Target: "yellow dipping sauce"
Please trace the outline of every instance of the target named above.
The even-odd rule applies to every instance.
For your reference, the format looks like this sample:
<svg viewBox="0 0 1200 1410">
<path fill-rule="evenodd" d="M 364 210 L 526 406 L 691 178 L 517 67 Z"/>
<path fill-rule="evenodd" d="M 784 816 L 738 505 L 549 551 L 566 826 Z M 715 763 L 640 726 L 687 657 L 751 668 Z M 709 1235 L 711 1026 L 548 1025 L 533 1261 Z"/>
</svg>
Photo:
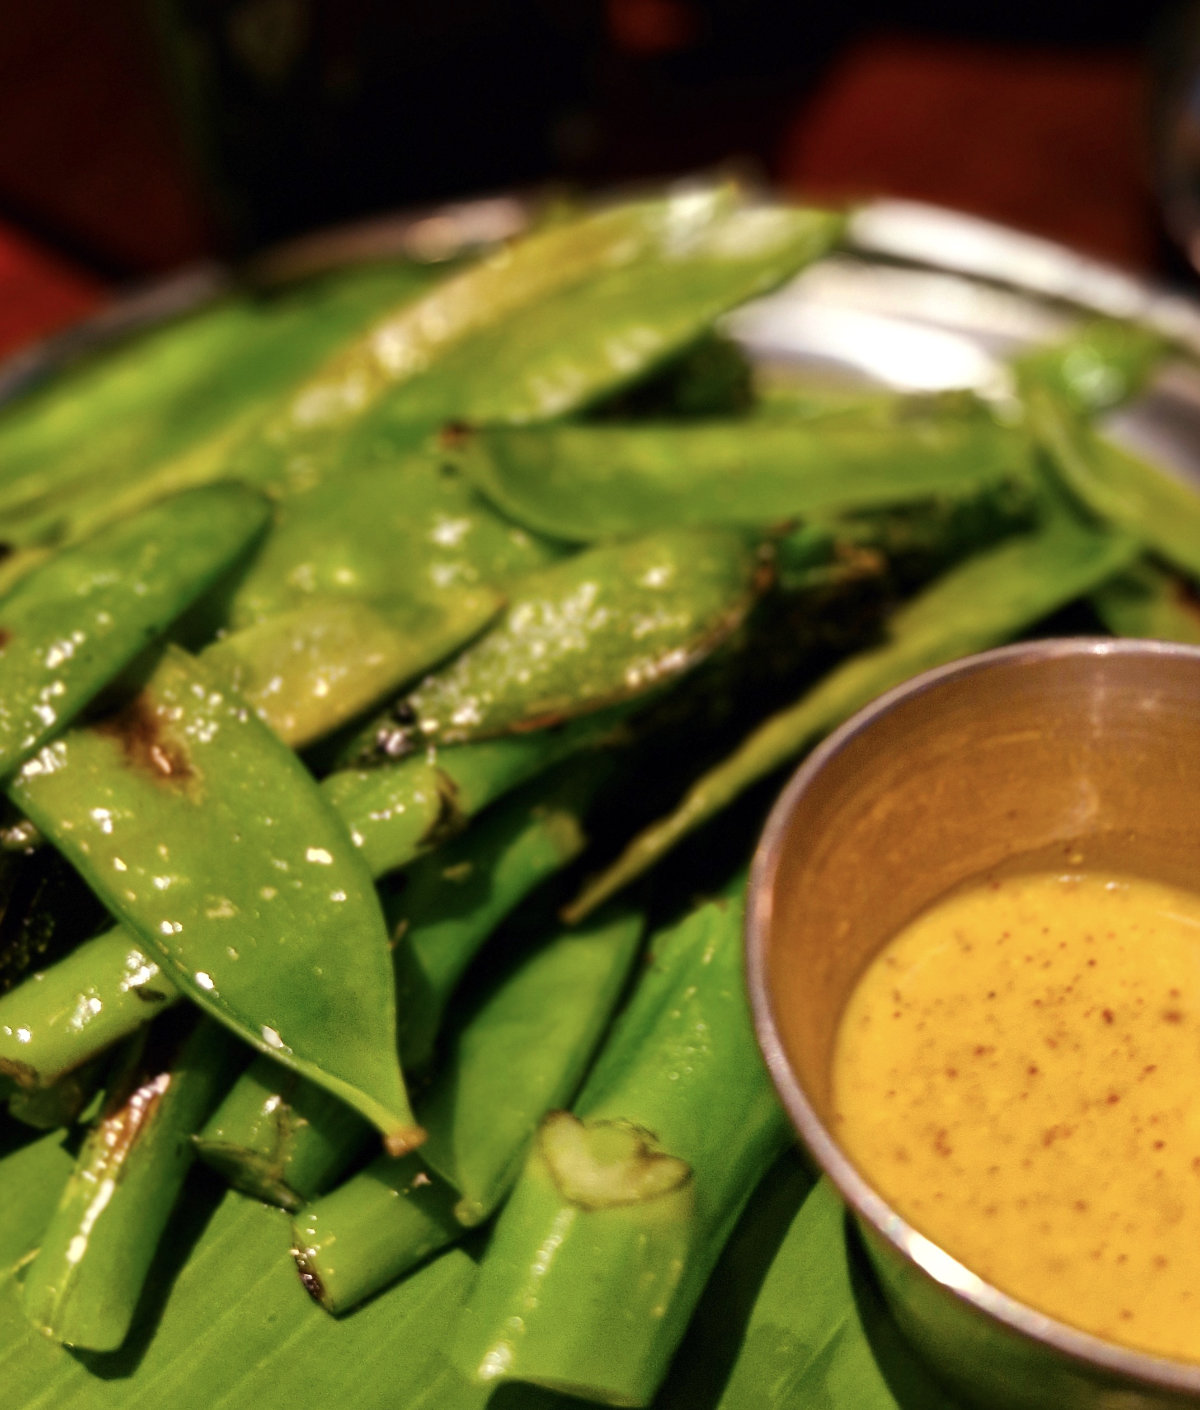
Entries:
<svg viewBox="0 0 1200 1410">
<path fill-rule="evenodd" d="M 1039 873 L 986 878 L 948 897 L 910 924 L 875 958 L 851 996 L 839 1030 L 833 1073 L 836 1129 L 845 1150 L 867 1179 L 911 1224 L 986 1280 L 1035 1308 L 1110 1341 L 1176 1358 L 1200 1361 L 1200 895 L 1139 878 Z"/>
</svg>

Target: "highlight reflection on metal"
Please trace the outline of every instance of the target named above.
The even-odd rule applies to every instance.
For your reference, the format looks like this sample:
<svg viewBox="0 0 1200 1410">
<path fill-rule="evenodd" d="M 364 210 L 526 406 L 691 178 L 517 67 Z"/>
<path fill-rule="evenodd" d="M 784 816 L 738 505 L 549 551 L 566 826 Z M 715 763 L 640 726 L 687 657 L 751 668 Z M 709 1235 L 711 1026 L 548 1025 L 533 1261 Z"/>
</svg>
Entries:
<svg viewBox="0 0 1200 1410">
<path fill-rule="evenodd" d="M 1013 862 L 1047 865 L 1067 847 L 1085 854 L 1090 869 L 1131 871 L 1200 887 L 1200 649 L 1159 642 L 1077 638 L 1017 644 L 933 670 L 880 698 L 819 745 L 792 778 L 769 818 L 752 869 L 747 912 L 747 972 L 756 1031 L 775 1085 L 801 1138 L 857 1217 L 886 1296 L 902 1328 L 961 1396 L 1008 1410 L 1143 1410 L 1200 1404 L 1200 1364 L 1188 1364 L 1129 1350 L 1059 1323 L 986 1283 L 893 1210 L 851 1165 L 833 1137 L 830 1070 L 839 1017 L 863 967 L 889 937 L 957 883 Z"/>
</svg>

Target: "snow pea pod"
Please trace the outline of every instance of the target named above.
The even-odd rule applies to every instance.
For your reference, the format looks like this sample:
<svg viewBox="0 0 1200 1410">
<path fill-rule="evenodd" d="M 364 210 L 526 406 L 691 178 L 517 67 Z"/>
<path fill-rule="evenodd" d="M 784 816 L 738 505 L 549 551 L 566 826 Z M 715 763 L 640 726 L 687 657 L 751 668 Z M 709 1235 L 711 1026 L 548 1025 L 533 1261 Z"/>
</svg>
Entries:
<svg viewBox="0 0 1200 1410">
<path fill-rule="evenodd" d="M 760 206 L 722 211 L 710 199 L 692 196 L 688 220 L 627 260 L 594 265 L 585 279 L 563 284 L 535 303 L 527 303 L 453 346 L 389 397 L 382 411 L 386 419 L 436 426 L 448 421 L 520 423 L 561 417 L 633 382 L 709 331 L 721 314 L 758 295 L 765 294 L 827 251 L 841 234 L 843 218 L 827 211 L 777 206 Z"/>
<path fill-rule="evenodd" d="M 1089 415 L 1104 411 L 1130 399 L 1142 389 L 1168 349 L 1161 335 L 1142 325 L 1111 319 L 1090 319 L 1058 342 L 1040 345 L 1015 357 L 1011 363 L 1019 388 L 1042 387 L 1066 402 L 1078 414 Z"/>
<path fill-rule="evenodd" d="M 456 742 L 539 728 L 636 697 L 682 673 L 708 655 L 738 627 L 770 578 L 769 570 L 749 538 L 738 531 L 717 529 L 672 529 L 624 543 L 597 546 L 524 579 L 515 589 L 505 614 L 484 636 L 442 671 L 431 676 L 366 730 L 355 763 L 402 756 L 427 742 Z"/>
<path fill-rule="evenodd" d="M 65 725 L 223 572 L 266 527 L 267 503 L 256 493 L 234 485 L 216 485 L 176 495 L 61 552 L 30 572 L 0 604 L 0 778 L 10 773 Z"/>
<path fill-rule="evenodd" d="M 552 936 L 497 981 L 452 1038 L 446 1060 L 419 1111 L 429 1139 L 419 1156 L 376 1160 L 336 1190 L 302 1209 L 293 1220 L 294 1254 L 305 1285 L 330 1312 L 343 1313 L 396 1279 L 432 1251 L 449 1243 L 493 1212 L 515 1179 L 544 1113 L 570 1100 L 620 994 L 642 935 L 642 919 L 634 913 L 610 915 L 579 931 Z"/>
<path fill-rule="evenodd" d="M 561 289 L 569 289 L 608 268 L 620 268 L 688 238 L 710 225 L 734 199 L 729 189 L 715 189 L 609 207 L 545 226 L 457 274 L 421 298 L 389 313 L 352 344 L 333 355 L 249 436 L 233 458 L 237 474 L 258 483 L 286 484 L 293 476 L 310 477 L 314 461 L 322 459 L 381 402 L 403 399 L 410 383 L 430 382 L 457 404 L 452 378 L 440 373 L 441 364 L 464 344 L 468 349 L 496 327 L 506 327 L 523 309 L 539 306 Z M 424 407 L 409 406 L 401 419 L 434 428 L 444 416 L 441 409 L 430 405 L 427 393 Z"/>
<path fill-rule="evenodd" d="M 48 746 L 9 784 L 10 797 L 69 858 L 175 985 L 258 1049 L 309 1076 L 358 1109 L 398 1151 L 418 1141 L 396 1055 L 394 998 L 386 933 L 370 877 L 338 819 L 298 760 L 211 671 L 176 648 L 169 648 L 140 694 L 117 713 Z"/>
<path fill-rule="evenodd" d="M 112 1351 L 125 1340 L 153 1258 L 193 1158 L 189 1137 L 244 1060 L 246 1049 L 221 1026 L 204 1018 L 168 1038 L 154 1031 L 139 1039 L 106 1097 L 104 1108 L 83 1146 L 76 1167 L 25 1276 L 23 1295 L 27 1316 L 44 1334 L 70 1346 Z"/>
<path fill-rule="evenodd" d="M 219 477 L 232 444 L 259 416 L 344 341 L 374 319 L 380 304 L 411 296 L 430 280 L 429 270 L 406 263 L 350 268 L 270 299 L 239 296 L 143 336 L 8 410 L 0 425 L 0 520 L 18 543 L 60 542 L 127 514 L 170 491 Z"/>
<path fill-rule="evenodd" d="M 549 787 L 515 795 L 484 815 L 470 835 L 417 862 L 405 876 L 403 888 L 386 903 L 386 918 L 393 937 L 401 1056 L 408 1071 L 427 1068 L 446 1005 L 468 965 L 499 924 L 531 890 L 570 863 L 585 845 L 580 816 L 605 771 L 601 763 L 585 760 L 567 767 Z M 328 1187 L 362 1151 L 368 1131 L 333 1095 L 307 1081 L 278 1080 L 263 1059 L 238 1082 L 196 1140 L 202 1157 L 240 1188 L 291 1210 Z"/>
<path fill-rule="evenodd" d="M 480 1382 L 518 1379 L 629 1407 L 651 1402 L 713 1266 L 751 1191 L 791 1138 L 756 1047 L 743 989 L 740 901 L 727 899 L 702 907 L 653 943 L 650 963 L 571 1112 L 553 1112 L 541 1127 L 530 1158 L 500 1218 L 457 1329 L 453 1359 Z"/>
<path fill-rule="evenodd" d="M 483 807 L 572 754 L 603 743 L 619 726 L 619 712 L 606 711 L 585 719 L 569 722 L 560 728 L 481 741 L 417 755 L 365 769 L 343 769 L 330 774 L 322 781 L 322 789 L 345 823 L 374 876 L 379 878 L 455 836 Z"/>
<path fill-rule="evenodd" d="M 1173 478 L 1128 451 L 1101 438 L 1068 410 L 1064 403 L 1037 386 L 1028 393 L 1026 405 L 1030 429 L 1046 453 L 1046 459 L 1064 487 L 1088 513 L 1141 540 L 1144 545 L 1193 577 L 1200 577 L 1200 502 L 1194 489 Z"/>
<path fill-rule="evenodd" d="M 1193 586 L 1181 577 L 1162 568 L 1150 559 L 1143 559 L 1098 586 L 1090 595 L 1091 604 L 1107 628 L 1118 635 L 1158 639 L 1200 645 L 1200 601 Z"/>
<path fill-rule="evenodd" d="M 320 600 L 244 628 L 215 642 L 204 652 L 205 660 L 222 670 L 236 690 L 285 743 L 298 750 L 343 725 L 446 658 L 483 629 L 502 607 L 501 595 L 486 587 L 465 587 L 439 601 L 400 601 L 386 613 L 370 603 L 353 600 Z"/>
<path fill-rule="evenodd" d="M 612 723 L 607 713 L 558 730 L 458 746 L 430 759 L 422 755 L 370 770 L 330 774 L 321 789 L 345 823 L 374 877 L 379 877 L 448 839 L 482 808 L 571 753 L 596 741 Z M 0 1078 L 6 1073 L 30 1089 L 48 1083 L 135 1030 L 179 997 L 178 990 L 127 928 L 116 927 L 87 941 L 7 995 L 0 995 Z"/>
<path fill-rule="evenodd" d="M 1135 540 L 1086 526 L 1066 512 L 1052 512 L 1034 532 L 1016 535 L 949 570 L 893 614 L 885 641 L 845 660 L 797 702 L 760 723 L 730 755 L 694 781 L 677 807 L 635 837 L 611 866 L 587 884 L 563 914 L 576 921 L 656 863 L 684 837 L 719 812 L 749 786 L 797 756 L 824 733 L 879 694 L 918 672 L 1010 639 L 1127 566 L 1138 553 Z"/>
<path fill-rule="evenodd" d="M 1029 445 L 1021 432 L 973 417 L 912 418 L 887 427 L 844 417 L 834 421 L 716 420 L 695 424 L 605 425 L 566 424 L 543 427 L 493 427 L 454 433 L 447 451 L 465 475 L 505 513 L 537 532 L 582 542 L 637 534 L 676 524 L 735 524 L 754 528 L 833 510 L 844 513 L 889 507 L 938 495 L 1029 478 Z"/>
<path fill-rule="evenodd" d="M 403 613 L 411 600 L 453 606 L 465 590 L 501 586 L 560 557 L 562 551 L 501 518 L 458 475 L 444 473 L 440 458 L 424 455 L 384 456 L 346 467 L 338 476 L 287 496 L 279 503 L 275 528 L 234 593 L 229 608 L 229 624 L 236 629 L 324 600 L 366 600 L 387 614 Z"/>
</svg>

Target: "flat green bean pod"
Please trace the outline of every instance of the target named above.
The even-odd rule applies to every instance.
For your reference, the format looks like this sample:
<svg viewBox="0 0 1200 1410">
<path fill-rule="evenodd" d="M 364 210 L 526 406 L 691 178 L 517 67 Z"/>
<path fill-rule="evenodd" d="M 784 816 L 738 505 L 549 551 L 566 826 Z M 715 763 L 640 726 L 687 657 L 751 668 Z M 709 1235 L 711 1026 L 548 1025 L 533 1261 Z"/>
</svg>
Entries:
<svg viewBox="0 0 1200 1410">
<path fill-rule="evenodd" d="M 9 789 L 12 798 L 68 856 L 178 987 L 257 1048 L 296 1068 L 357 1108 L 400 1151 L 421 1138 L 409 1108 L 395 1048 L 396 1016 L 386 931 L 369 875 L 340 822 L 297 759 L 216 675 L 178 649 L 169 649 L 141 693 L 115 715 L 68 734 L 28 763 Z"/>
<path fill-rule="evenodd" d="M 889 507 L 952 492 L 1030 478 L 1028 444 L 1020 432 L 976 418 L 913 418 L 890 425 L 863 424 L 859 419 L 804 421 L 742 419 L 652 425 L 561 425 L 456 431 L 448 440 L 448 454 L 470 480 L 503 511 L 536 532 L 586 543 L 685 524 L 738 524 L 752 529 L 833 510 L 843 514 Z"/>
<path fill-rule="evenodd" d="M 595 547 L 522 580 L 498 624 L 442 671 L 430 676 L 367 731 L 353 763 L 403 756 L 426 742 L 456 742 L 545 727 L 641 695 L 681 674 L 709 654 L 740 625 L 771 576 L 768 565 L 747 536 L 731 529 L 670 529 L 627 542 Z"/>
<path fill-rule="evenodd" d="M 177 495 L 56 555 L 26 576 L 0 604 L 0 779 L 9 774 L 66 725 L 245 551 L 266 526 L 269 508 L 260 495 L 236 485 L 216 485 Z"/>
</svg>

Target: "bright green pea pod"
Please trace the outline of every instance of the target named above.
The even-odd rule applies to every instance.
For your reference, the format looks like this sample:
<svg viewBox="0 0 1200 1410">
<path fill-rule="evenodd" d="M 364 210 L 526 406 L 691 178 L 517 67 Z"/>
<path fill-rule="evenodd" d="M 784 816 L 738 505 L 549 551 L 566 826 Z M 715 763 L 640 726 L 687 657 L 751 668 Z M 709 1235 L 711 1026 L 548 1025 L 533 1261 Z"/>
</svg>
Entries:
<svg viewBox="0 0 1200 1410">
<path fill-rule="evenodd" d="M 140 337 L 129 346 L 107 351 L 75 375 L 69 374 L 7 412 L 0 424 L 0 518 L 19 543 L 59 542 L 126 515 L 166 493 L 221 476 L 231 447 L 268 407 L 350 336 L 359 332 L 387 304 L 416 293 L 431 278 L 426 268 L 392 264 L 347 269 L 274 297 L 228 301 Z"/>
<path fill-rule="evenodd" d="M 727 758 L 698 777 L 675 809 L 634 838 L 612 865 L 588 884 L 563 914 L 576 921 L 656 863 L 682 839 L 720 811 L 754 783 L 798 756 L 823 734 L 877 696 L 919 672 L 1011 639 L 1127 566 L 1138 553 L 1136 542 L 1123 536 L 1091 529 L 1064 512 L 1053 512 L 1036 532 L 1016 535 L 949 570 L 892 614 L 886 640 L 845 660 L 796 703 L 762 722 Z"/>
<path fill-rule="evenodd" d="M 1165 640 L 1200 645 L 1200 600 L 1191 584 L 1177 575 L 1163 569 L 1149 559 L 1143 559 L 1098 586 L 1090 595 L 1092 605 L 1107 628 L 1118 635 Z"/>
<path fill-rule="evenodd" d="M 619 722 L 610 711 L 569 723 L 560 728 L 482 741 L 417 755 L 367 769 L 347 769 L 328 774 L 321 787 L 344 821 L 374 876 L 381 877 L 455 836 L 483 807 L 577 751 L 602 743 Z"/>
<path fill-rule="evenodd" d="M 515 1179 L 543 1114 L 571 1101 L 620 996 L 641 940 L 643 920 L 636 912 L 610 913 L 575 931 L 566 931 L 522 961 L 516 970 L 486 996 L 450 1042 L 433 1087 L 421 1103 L 422 1121 L 429 1136 L 420 1158 L 460 1192 L 454 1215 L 463 1225 L 476 1225 L 489 1217 Z"/>
<path fill-rule="evenodd" d="M 298 760 L 207 667 L 170 647 L 141 693 L 114 716 L 70 733 L 29 762 L 8 789 L 13 800 L 76 865 L 99 895 L 181 990 L 256 1047 L 305 1074 L 359 1110 L 399 1153 L 420 1138 L 408 1105 L 395 1048 L 395 1009 L 387 935 L 369 874 L 337 817 Z"/>
<path fill-rule="evenodd" d="M 321 788 L 348 828 L 375 878 L 390 872 L 454 835 L 482 808 L 576 750 L 597 742 L 613 725 L 608 714 L 556 730 L 442 750 L 435 759 L 418 756 L 371 770 L 330 774 Z M 8 995 L 0 994 L 0 1076 L 7 1074 L 29 1089 L 46 1084 L 131 1033 L 178 997 L 178 989 L 127 930 L 119 927 L 89 940 Z"/>
<path fill-rule="evenodd" d="M 527 303 L 452 348 L 389 397 L 384 412 L 389 419 L 437 426 L 448 421 L 520 423 L 558 418 L 634 382 L 709 331 L 719 316 L 749 299 L 766 293 L 827 251 L 841 234 L 843 218 L 825 211 L 765 205 L 721 211 L 709 197 L 694 196 L 680 199 L 681 220 L 637 257 L 594 266 L 588 278 L 565 284 L 535 303 Z"/>
<path fill-rule="evenodd" d="M 1064 400 L 1074 411 L 1086 415 L 1106 410 L 1132 398 L 1142 389 L 1168 349 L 1161 335 L 1143 326 L 1100 317 L 1086 322 L 1059 342 L 1039 346 L 1014 358 L 1012 365 L 1019 386 L 1024 390 L 1039 385 Z"/>
<path fill-rule="evenodd" d="M 313 463 L 383 401 L 401 401 L 405 419 L 435 427 L 445 415 L 441 405 L 432 402 L 428 385 L 420 404 L 406 405 L 409 386 L 430 384 L 453 403 L 452 415 L 465 409 L 454 390 L 455 376 L 440 370 L 461 348 L 467 355 L 495 329 L 506 329 L 524 309 L 540 308 L 559 291 L 575 287 L 609 268 L 621 269 L 657 251 L 695 239 L 732 203 L 732 191 L 718 189 L 614 206 L 543 227 L 443 282 L 422 298 L 391 312 L 359 339 L 330 358 L 243 444 L 234 460 L 238 473 L 261 482 L 310 477 Z"/>
<path fill-rule="evenodd" d="M 740 902 L 728 899 L 701 908 L 654 942 L 651 962 L 571 1112 L 552 1113 L 542 1125 L 526 1167 L 500 1217 L 460 1323 L 453 1353 L 457 1364 L 480 1381 L 522 1380 L 619 1405 L 642 1406 L 652 1401 L 715 1261 L 753 1188 L 791 1138 L 755 1044 L 743 986 Z"/>
<path fill-rule="evenodd" d="M 395 937 L 395 979 L 400 1012 L 399 1047 L 406 1069 L 427 1067 L 446 1004 L 471 961 L 499 924 L 533 888 L 570 863 L 585 845 L 579 817 L 606 770 L 601 761 L 582 761 L 549 786 L 511 798 L 485 814 L 468 836 L 417 862 L 403 878 L 403 888 L 387 902 L 388 927 Z M 240 1188 L 291 1210 L 326 1189 L 362 1151 L 367 1131 L 361 1123 L 348 1119 L 345 1106 L 331 1094 L 304 1081 L 280 1083 L 261 1062 L 236 1085 L 197 1140 L 201 1155 Z"/>
<path fill-rule="evenodd" d="M 448 438 L 449 454 L 465 475 L 505 513 L 537 532 L 583 542 L 639 534 L 674 525 L 722 524 L 763 527 L 834 510 L 841 514 L 896 505 L 1030 477 L 1028 442 L 1020 432 L 973 418 L 916 418 L 890 426 L 858 423 L 847 417 L 832 424 L 759 420 L 708 421 L 696 424 L 583 425 L 465 430 Z"/>
<path fill-rule="evenodd" d="M 768 568 L 748 537 L 731 529 L 667 529 L 630 542 L 595 547 L 522 580 L 500 621 L 442 671 L 428 678 L 364 732 L 358 763 L 401 756 L 428 742 L 456 742 L 545 727 L 638 696 L 676 677 L 707 656 L 739 626 L 770 578 Z"/>
<path fill-rule="evenodd" d="M 168 1037 L 154 1029 L 133 1044 L 136 1050 L 109 1089 L 102 1112 L 84 1144 L 74 1172 L 25 1275 L 24 1302 L 27 1315 L 44 1334 L 68 1345 L 97 1350 L 113 1350 L 126 1340 L 147 1274 L 193 1158 L 190 1136 L 244 1060 L 245 1050 L 225 1029 L 201 1017 L 181 1041 L 178 1032 Z"/>
<path fill-rule="evenodd" d="M 454 472 L 444 472 L 439 458 L 422 454 L 394 457 L 387 455 L 347 466 L 336 475 L 284 497 L 277 510 L 277 524 L 231 598 L 228 621 L 235 629 L 323 600 L 366 600 L 387 614 L 406 611 L 406 601 L 445 603 L 450 611 L 464 589 L 502 586 L 560 557 L 563 549 L 545 543 L 500 516 Z"/>
<path fill-rule="evenodd" d="M 330 1312 L 343 1313 L 401 1276 L 434 1249 L 446 1245 L 492 1213 L 515 1180 L 543 1115 L 571 1099 L 623 988 L 642 933 L 641 917 L 629 913 L 610 917 L 579 932 L 559 935 L 524 958 L 512 973 L 498 981 L 451 1040 L 446 1061 L 420 1110 L 429 1139 L 419 1156 L 376 1160 L 338 1189 L 304 1208 L 294 1220 L 294 1255 L 306 1286 Z"/>
<path fill-rule="evenodd" d="M 258 494 L 235 485 L 217 485 L 177 495 L 56 555 L 26 576 L 0 604 L 0 777 L 9 774 L 63 727 L 252 544 L 268 522 L 268 506 Z"/>
<path fill-rule="evenodd" d="M 351 720 L 454 653 L 487 625 L 504 604 L 499 594 L 485 587 L 463 587 L 452 597 L 430 603 L 415 599 L 398 604 L 388 614 L 363 601 L 320 600 L 242 629 L 219 640 L 204 652 L 206 660 L 225 672 L 232 685 L 284 742 L 298 750 Z"/>
<path fill-rule="evenodd" d="M 1147 547 L 1195 578 L 1200 575 L 1200 498 L 1194 488 L 1166 474 L 1126 450 L 1100 438 L 1066 408 L 1063 403 L 1039 388 L 1031 389 L 1026 402 L 1029 425 L 1062 485 L 1090 514 L 1139 539 Z"/>
</svg>

